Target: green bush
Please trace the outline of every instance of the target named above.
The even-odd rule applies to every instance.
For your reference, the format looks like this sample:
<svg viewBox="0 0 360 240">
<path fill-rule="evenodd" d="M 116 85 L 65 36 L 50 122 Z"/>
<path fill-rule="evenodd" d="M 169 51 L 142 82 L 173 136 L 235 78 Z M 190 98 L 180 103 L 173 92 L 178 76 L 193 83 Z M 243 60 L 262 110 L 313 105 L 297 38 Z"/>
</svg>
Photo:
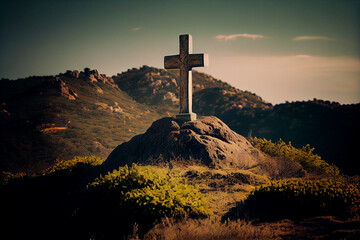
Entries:
<svg viewBox="0 0 360 240">
<path fill-rule="evenodd" d="M 82 157 L 76 156 L 71 160 L 66 161 L 62 160 L 57 160 L 54 165 L 44 170 L 43 175 L 47 175 L 55 173 L 63 173 L 67 174 L 83 168 L 92 166 L 96 166 L 100 165 L 103 161 L 104 160 L 96 156 L 90 156 Z"/>
<path fill-rule="evenodd" d="M 264 139 L 259 139 L 255 137 L 251 141 L 254 146 L 269 155 L 275 157 L 279 157 L 289 159 L 298 163 L 307 171 L 320 174 L 325 174 L 331 176 L 337 176 L 340 174 L 340 170 L 336 166 L 328 164 L 327 162 L 321 159 L 321 157 L 313 153 L 314 149 L 308 145 L 304 146 L 300 149 L 293 147 L 290 141 L 288 145 L 284 141 L 280 140 L 274 143 L 268 140 Z"/>
<path fill-rule="evenodd" d="M 187 214 L 193 216 L 201 216 L 210 215 L 211 211 L 206 207 L 205 200 L 199 190 L 193 186 L 185 184 L 182 177 L 169 173 L 167 169 L 151 166 L 139 166 L 135 164 L 131 167 L 125 166 L 106 175 L 96 179 L 93 183 L 89 184 L 87 188 L 90 192 L 100 194 L 106 194 L 112 203 L 117 203 L 120 208 L 131 212 L 136 216 L 148 218 L 154 220 L 165 216 L 174 217 L 179 217 Z"/>
<path fill-rule="evenodd" d="M 319 180 L 291 179 L 272 181 L 267 184 L 257 187 L 247 200 L 238 206 L 236 210 L 232 210 L 232 214 L 228 215 L 230 217 L 236 215 L 247 218 L 265 220 L 272 219 L 295 218 L 318 216 L 325 215 L 346 216 L 350 216 L 359 212 L 360 206 L 360 193 L 359 188 L 355 185 L 348 183 L 339 182 L 327 179 Z"/>
</svg>

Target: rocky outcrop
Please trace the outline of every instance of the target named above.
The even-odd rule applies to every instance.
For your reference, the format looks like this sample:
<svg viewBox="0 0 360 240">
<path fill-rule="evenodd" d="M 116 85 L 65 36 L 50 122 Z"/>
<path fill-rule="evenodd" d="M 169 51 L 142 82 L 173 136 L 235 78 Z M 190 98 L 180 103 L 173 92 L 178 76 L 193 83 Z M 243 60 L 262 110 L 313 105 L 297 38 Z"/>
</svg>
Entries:
<svg viewBox="0 0 360 240">
<path fill-rule="evenodd" d="M 87 67 L 88 68 L 84 68 L 84 70 L 79 72 L 80 71 L 74 70 L 68 70 L 64 73 L 59 75 L 62 77 L 67 77 L 79 79 L 83 79 L 92 83 L 99 82 L 104 84 L 108 84 L 114 87 L 118 88 L 115 84 L 113 79 L 109 77 L 108 77 L 104 74 L 100 74 L 97 69 L 91 69 Z"/>
<path fill-rule="evenodd" d="M 80 75 L 79 71 L 75 70 L 74 71 L 68 70 L 67 70 L 65 74 L 62 75 L 69 77 L 78 78 L 79 78 L 79 73 Z"/>
<path fill-rule="evenodd" d="M 178 95 L 179 89 L 177 81 L 174 75 L 162 69 L 157 69 L 143 66 L 142 68 L 128 71 L 128 72 L 121 74 L 112 77 L 114 81 L 119 87 L 121 89 L 126 92 L 137 101 L 142 103 L 151 104 L 165 103 L 168 106 L 176 107 L 179 103 Z M 138 70 L 142 74 L 137 74 Z"/>
<path fill-rule="evenodd" d="M 98 70 L 96 69 L 85 68 L 83 72 L 82 70 L 80 73 L 80 77 L 84 78 L 90 81 L 91 82 L 97 82 L 99 81 L 103 83 L 104 84 L 108 83 L 111 85 L 115 85 L 113 80 L 111 80 L 113 79 L 105 76 L 107 75 L 103 74 L 99 74 Z"/>
<path fill-rule="evenodd" d="M 51 79 L 49 82 L 49 86 L 48 84 L 49 89 L 55 89 L 57 93 L 66 98 L 70 100 L 75 100 L 77 96 L 77 95 L 71 88 L 67 86 L 65 82 L 60 79 L 60 77 L 56 77 L 55 79 Z"/>
<path fill-rule="evenodd" d="M 180 126 L 176 119 L 168 117 L 155 121 L 149 129 L 143 134 L 136 136 L 128 142 L 124 143 L 116 148 L 109 156 L 102 166 L 104 172 L 112 170 L 127 164 L 175 160 L 187 163 L 193 163 L 202 164 L 212 168 L 233 168 L 248 169 L 257 167 L 261 168 L 270 175 L 274 173 L 278 175 L 286 171 L 291 172 L 290 175 L 297 176 L 303 174 L 302 168 L 297 164 L 290 161 L 284 165 L 280 160 L 268 157 L 260 151 L 252 146 L 244 137 L 232 131 L 229 127 L 216 117 L 204 117 L 198 120 L 186 122 Z M 281 169 L 286 165 L 286 169 Z"/>
</svg>

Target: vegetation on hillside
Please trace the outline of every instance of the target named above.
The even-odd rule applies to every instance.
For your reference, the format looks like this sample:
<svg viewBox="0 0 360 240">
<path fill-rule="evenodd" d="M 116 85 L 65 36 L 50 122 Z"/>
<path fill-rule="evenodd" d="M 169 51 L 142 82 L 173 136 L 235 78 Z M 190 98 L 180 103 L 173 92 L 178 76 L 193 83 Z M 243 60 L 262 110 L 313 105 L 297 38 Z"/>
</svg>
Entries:
<svg viewBox="0 0 360 240">
<path fill-rule="evenodd" d="M 53 234 L 56 230 L 56 224 L 66 224 L 67 229 L 58 235 L 68 239 L 68 234 L 72 234 L 72 238 L 89 238 L 93 236 L 109 239 L 130 234 L 134 225 L 138 226 L 140 232 L 143 233 L 164 216 L 175 218 L 188 217 L 205 217 L 212 214 L 205 198 L 196 186 L 186 184 L 185 178 L 172 172 L 167 167 L 143 166 L 134 165 L 122 167 L 104 176 L 99 175 L 99 166 L 103 160 L 94 156 L 89 157 L 77 157 L 69 161 L 58 161 L 55 165 L 36 175 L 32 175 L 5 173 L 1 173 L 1 180 L 0 193 L 3 197 L 1 207 L 2 217 L 7 220 L 6 224 L 8 233 L 13 234 L 14 238 L 30 236 L 44 236 L 48 234 L 56 238 Z M 42 225 L 45 231 L 40 233 L 34 225 Z M 24 228 L 23 232 L 12 231 L 20 225 Z M 34 216 L 31 222 L 27 222 L 29 216 Z"/>
<path fill-rule="evenodd" d="M 360 193 L 359 186 L 349 183 L 340 182 L 329 179 L 317 180 L 293 179 L 286 179 L 273 181 L 255 188 L 255 189 L 244 202 L 240 203 L 236 208 L 230 210 L 224 219 L 229 218 L 234 219 L 239 218 L 266 220 L 275 220 L 287 218 L 301 218 L 328 215 L 339 216 L 343 217 L 350 216 L 359 213 L 360 207 Z"/>
<path fill-rule="evenodd" d="M 286 142 L 291 141 L 293 146 L 299 148 L 308 144 L 316 148 L 316 152 L 329 162 L 334 164 L 347 174 L 353 175 L 360 174 L 360 162 L 352 160 L 358 158 L 357 148 L 360 131 L 360 104 L 342 105 L 336 102 L 324 101 L 315 99 L 307 101 L 289 102 L 272 106 L 266 109 L 262 109 L 262 107 L 238 108 L 237 105 L 242 105 L 239 100 L 233 102 L 234 107 L 230 108 L 215 110 L 219 105 L 214 105 L 204 104 L 199 108 L 197 101 L 201 102 L 202 97 L 197 100 L 197 94 L 203 95 L 206 91 L 194 94 L 194 112 L 204 115 L 214 114 L 227 124 L 231 129 L 244 136 L 265 138 L 274 142 L 282 138 Z M 229 105 L 220 99 L 224 98 L 220 90 L 216 91 L 211 88 L 208 98 L 212 101 L 220 100 L 225 107 Z"/>
<path fill-rule="evenodd" d="M 4 186 L 8 185 L 11 181 L 15 181 L 14 180 L 23 178 L 27 176 L 26 173 L 15 173 L 2 171 L 0 174 L 0 186 Z"/>
<path fill-rule="evenodd" d="M 125 237 L 136 239 L 207 239 L 211 237 L 215 239 L 234 238 L 260 239 L 279 238 L 293 234 L 292 227 L 288 229 L 287 225 L 283 228 L 268 223 L 258 226 L 235 219 L 262 220 L 270 220 L 286 218 L 301 218 L 322 215 L 331 215 L 348 217 L 358 213 L 360 200 L 359 186 L 348 182 L 339 182 L 331 179 L 323 180 L 288 179 L 271 181 L 255 169 L 211 169 L 204 166 L 177 164 L 173 162 L 160 166 L 125 166 L 103 176 L 99 175 L 102 159 L 93 156 L 89 157 L 76 157 L 70 161 L 59 161 L 52 167 L 37 175 L 3 173 L 1 176 L 2 182 L 0 189 L 2 218 L 6 219 L 4 235 L 9 234 L 15 238 L 28 238 L 77 239 L 111 239 Z M 225 214 L 237 201 L 242 203 Z M 224 219 L 234 219 L 224 223 L 219 222 L 222 215 Z M 274 153 L 282 152 L 283 148 L 278 148 Z M 20 226 L 24 231 L 14 231 Z M 62 226 L 60 233 L 57 226 Z M 209 218 L 213 211 L 215 216 Z M 37 226 L 42 226 L 41 232 Z"/>
<path fill-rule="evenodd" d="M 14 81 L 0 80 L 0 124 L 3 130 L 0 136 L 0 171 L 38 173 L 54 164 L 56 159 L 69 160 L 78 155 L 95 155 L 105 158 L 115 147 L 136 135 L 145 132 L 154 120 L 161 118 L 164 114 L 151 107 L 137 102 L 126 93 L 120 90 L 113 82 L 111 78 L 98 74 L 96 70 L 72 71 L 55 76 L 39 77 L 31 77 Z"/>
<path fill-rule="evenodd" d="M 205 200 L 201 193 L 194 186 L 186 184 L 184 178 L 171 172 L 167 169 L 153 166 L 139 166 L 134 164 L 130 167 L 126 166 L 98 178 L 86 187 L 93 194 L 97 194 L 102 195 L 107 194 L 110 199 L 106 199 L 106 201 L 115 202 L 127 211 L 131 211 L 133 215 L 136 215 L 149 218 L 153 221 L 165 216 L 172 217 L 179 217 L 187 215 L 192 216 L 206 216 L 212 213 L 206 205 Z"/>
<path fill-rule="evenodd" d="M 298 163 L 307 171 L 314 174 L 325 176 L 329 176 L 334 177 L 339 176 L 340 172 L 339 168 L 332 164 L 328 164 L 326 161 L 322 160 L 320 156 L 314 153 L 314 148 L 312 148 L 308 145 L 301 147 L 303 148 L 298 149 L 293 146 L 290 141 L 287 145 L 284 141 L 280 140 L 274 143 L 270 140 L 255 138 L 250 139 L 253 145 L 259 149 L 263 152 L 270 155 L 270 156 L 283 158 L 288 159 L 294 161 Z"/>
<path fill-rule="evenodd" d="M 212 239 L 216 240 L 235 239 L 256 239 L 260 240 L 267 239 L 278 239 L 283 235 L 288 234 L 289 230 L 278 228 L 273 228 L 269 226 L 255 226 L 248 222 L 242 220 L 230 221 L 222 224 L 218 219 L 214 218 L 200 219 L 190 219 L 186 218 L 181 221 L 177 221 L 173 219 L 165 218 L 145 235 L 143 239 L 146 240 L 155 240 L 159 239 L 170 240 L 205 240 Z"/>
<path fill-rule="evenodd" d="M 56 174 L 54 173 L 59 174 L 59 173 L 64 174 L 69 174 L 75 172 L 81 171 L 84 168 L 92 167 L 100 165 L 104 160 L 99 157 L 95 156 L 83 157 L 76 156 L 71 160 L 67 161 L 61 160 L 57 160 L 54 165 L 48 168 L 43 171 L 43 175 Z"/>
</svg>

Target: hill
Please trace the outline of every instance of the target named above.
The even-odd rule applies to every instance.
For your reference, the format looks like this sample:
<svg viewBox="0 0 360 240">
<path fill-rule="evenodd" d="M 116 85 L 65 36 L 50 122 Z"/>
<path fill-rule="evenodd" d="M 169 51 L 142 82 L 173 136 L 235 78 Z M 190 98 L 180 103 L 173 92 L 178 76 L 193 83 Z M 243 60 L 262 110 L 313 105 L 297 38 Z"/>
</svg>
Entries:
<svg viewBox="0 0 360 240">
<path fill-rule="evenodd" d="M 333 163 L 348 174 L 360 174 L 360 162 L 356 159 L 360 158 L 355 150 L 360 142 L 358 137 L 360 133 L 360 104 L 342 105 L 338 103 L 314 99 L 310 101 L 295 102 L 276 105 L 270 110 L 256 110 L 251 117 L 242 115 L 241 118 L 243 123 L 232 128 L 239 133 L 273 140 L 274 141 L 281 139 L 287 142 L 291 141 L 294 146 L 299 147 L 309 144 L 315 148 L 315 152 L 320 155 L 329 162 Z M 232 114 L 228 114 L 227 116 L 223 116 L 224 121 L 232 119 Z"/>
<path fill-rule="evenodd" d="M 40 239 L 210 239 L 294 239 L 305 235 L 311 238 L 357 238 L 359 234 L 359 222 L 357 217 L 360 209 L 359 178 L 346 176 L 318 156 L 308 147 L 297 149 L 283 142 L 273 143 L 269 141 L 255 138 L 248 140 L 232 130 L 218 118 L 200 116 L 198 120 L 182 124 L 167 116 L 177 112 L 177 101 L 165 101 L 166 96 L 178 97 L 176 92 L 168 91 L 170 87 L 177 89 L 177 77 L 175 73 L 142 66 L 111 78 L 89 69 L 80 72 L 70 71 L 56 76 L 36 77 L 14 81 L 0 80 L 1 106 L 1 125 L 5 126 L 1 136 L 2 165 L 4 169 L 27 170 L 38 174 L 24 174 L 0 173 L 0 207 L 4 224 L 3 237 L 11 239 L 33 238 Z M 195 91 L 197 113 L 213 112 L 229 123 L 249 134 L 249 129 L 258 136 L 262 134 L 288 134 L 287 124 L 292 121 L 299 122 L 306 116 L 313 122 L 338 119 L 347 116 L 343 123 L 356 124 L 353 109 L 354 105 L 346 106 L 320 101 L 303 102 L 272 106 L 254 94 L 236 89 L 227 84 L 200 73 L 196 73 L 201 89 Z M 114 149 L 105 162 L 97 157 L 76 157 L 72 160 L 68 160 L 71 156 L 93 153 L 102 156 L 106 155 Z M 307 122 L 289 127 L 295 131 L 312 125 Z M 305 133 L 328 127 L 328 122 Z M 139 93 L 135 88 L 146 85 Z M 347 106 L 348 115 L 342 115 Z M 57 157 L 66 160 L 54 162 Z"/>
<path fill-rule="evenodd" d="M 177 70 L 169 70 L 153 68 L 153 67 L 144 66 L 139 69 L 134 68 L 112 77 L 119 88 L 127 93 L 137 101 L 143 103 L 167 109 L 167 111 L 171 110 L 177 113 L 179 102 L 179 74 Z M 194 111 L 201 113 L 208 112 L 206 106 L 214 109 L 214 113 L 219 113 L 234 108 L 238 108 L 242 109 L 253 108 L 269 109 L 272 105 L 263 101 L 259 96 L 250 92 L 237 89 L 228 84 L 209 75 L 201 72 L 193 71 L 193 75 Z"/>
<path fill-rule="evenodd" d="M 144 66 L 140 68 L 134 68 L 110 77 L 103 74 L 99 74 L 97 70 L 71 71 L 56 76 L 40 77 L 31 77 L 14 81 L 0 80 L 0 124 L 5 127 L 0 138 L 0 152 L 3 157 L 0 163 L 0 170 L 21 171 L 39 171 L 50 165 L 57 159 L 67 160 L 77 155 L 97 155 L 105 158 L 116 146 L 145 131 L 152 122 L 163 117 L 175 115 L 178 111 L 179 97 L 179 80 L 178 71 Z M 360 116 L 360 104 L 344 105 L 327 101 L 317 100 L 279 104 L 275 106 L 266 102 L 254 93 L 238 89 L 209 75 L 193 71 L 193 110 L 200 116 L 217 116 L 236 132 L 244 136 L 261 137 L 274 141 L 281 139 L 287 142 L 291 141 L 294 146 L 301 147 L 307 144 L 315 148 L 315 152 L 331 163 L 335 163 L 348 174 L 360 174 L 357 150 Z"/>
<path fill-rule="evenodd" d="M 31 77 L 14 81 L 6 80 L 0 80 L 0 122 L 2 129 L 0 139 L 1 170 L 14 171 L 37 172 L 53 164 L 56 159 L 68 160 L 77 155 L 97 155 L 105 158 L 117 145 L 146 130 L 154 120 L 160 118 L 162 114 L 146 105 L 136 102 L 126 93 L 119 89 L 112 79 L 96 72 L 97 70 L 86 69 L 82 72 L 70 71 L 56 76 L 38 77 Z"/>
<path fill-rule="evenodd" d="M 315 148 L 315 152 L 331 163 L 335 164 L 348 174 L 360 174 L 360 164 L 356 150 L 359 143 L 358 137 L 360 133 L 360 104 L 343 105 L 339 103 L 315 99 L 310 101 L 292 102 L 275 105 L 265 102 L 262 98 L 253 93 L 235 88 L 228 84 L 203 73 L 193 71 L 193 111 L 202 116 L 216 116 L 226 123 L 229 127 L 241 135 L 264 138 L 274 141 L 281 139 L 287 142 L 291 141 L 294 146 L 301 147 L 308 144 Z M 178 72 L 174 70 L 165 70 L 145 66 L 139 69 L 132 69 L 113 77 L 115 83 L 137 101 L 151 105 L 161 109 L 166 109 L 171 113 L 177 112 L 178 106 Z"/>
<path fill-rule="evenodd" d="M 145 66 L 138 69 L 132 69 L 112 77 L 101 74 L 96 70 L 86 68 L 82 71 L 70 71 L 54 76 L 34 76 L 13 81 L 5 79 L 0 80 L 0 126 L 5 126 L 0 137 L 0 153 L 2 157 L 0 163 L 0 170 L 19 172 L 38 172 L 53 164 L 56 159 L 68 160 L 78 155 L 96 155 L 105 158 L 116 146 L 145 131 L 153 121 L 160 118 L 173 115 L 178 112 L 179 97 L 178 88 L 178 74 L 174 71 L 168 71 Z M 194 72 L 194 92 L 215 87 L 223 89 L 235 89 L 227 84 L 208 75 Z"/>
</svg>

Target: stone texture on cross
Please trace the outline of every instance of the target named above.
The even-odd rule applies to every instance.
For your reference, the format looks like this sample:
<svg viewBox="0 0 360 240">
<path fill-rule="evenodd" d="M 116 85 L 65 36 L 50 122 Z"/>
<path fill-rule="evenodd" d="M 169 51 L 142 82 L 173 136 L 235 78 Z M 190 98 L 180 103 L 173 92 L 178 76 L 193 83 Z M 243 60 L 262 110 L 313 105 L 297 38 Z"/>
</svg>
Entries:
<svg viewBox="0 0 360 240">
<path fill-rule="evenodd" d="M 179 39 L 180 41 L 180 55 L 165 56 L 164 63 L 165 69 L 180 69 L 180 113 L 175 117 L 178 119 L 187 121 L 191 121 L 196 120 L 196 114 L 192 112 L 192 71 L 191 71 L 193 67 L 203 67 L 208 65 L 208 58 L 207 54 L 192 54 L 192 35 L 180 35 Z"/>
</svg>

